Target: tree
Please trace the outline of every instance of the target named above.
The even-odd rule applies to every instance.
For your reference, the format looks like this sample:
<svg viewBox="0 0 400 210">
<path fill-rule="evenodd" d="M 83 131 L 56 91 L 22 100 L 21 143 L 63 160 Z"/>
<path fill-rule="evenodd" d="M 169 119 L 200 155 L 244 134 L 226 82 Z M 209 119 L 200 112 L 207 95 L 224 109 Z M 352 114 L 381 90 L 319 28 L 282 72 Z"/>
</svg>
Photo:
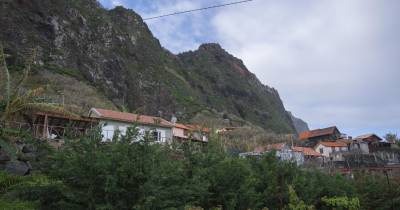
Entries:
<svg viewBox="0 0 400 210">
<path fill-rule="evenodd" d="M 299 198 L 296 193 L 296 192 L 292 186 L 290 184 L 288 187 L 289 193 L 289 197 L 290 201 L 287 209 L 290 210 L 314 210 L 315 208 L 314 206 L 310 205 L 306 205 L 304 201 L 300 199 Z"/>
<path fill-rule="evenodd" d="M 398 134 L 393 133 L 389 133 L 387 134 L 386 134 L 384 138 L 389 142 L 392 143 L 399 143 L 400 141 L 400 140 L 397 135 Z"/>
<path fill-rule="evenodd" d="M 349 198 L 346 196 L 342 197 L 337 197 L 329 198 L 325 197 L 321 198 L 322 202 L 324 203 L 333 210 L 359 210 L 360 208 L 360 202 L 358 198 Z"/>
</svg>

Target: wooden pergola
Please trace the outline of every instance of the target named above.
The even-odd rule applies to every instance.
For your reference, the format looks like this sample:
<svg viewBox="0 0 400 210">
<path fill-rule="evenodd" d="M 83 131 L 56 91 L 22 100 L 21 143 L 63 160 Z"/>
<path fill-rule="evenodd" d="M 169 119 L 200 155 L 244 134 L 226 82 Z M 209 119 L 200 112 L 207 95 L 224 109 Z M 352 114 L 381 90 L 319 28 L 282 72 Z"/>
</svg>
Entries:
<svg viewBox="0 0 400 210">
<path fill-rule="evenodd" d="M 61 113 L 41 112 L 33 113 L 33 133 L 35 137 L 43 139 L 63 139 L 66 135 L 79 136 L 87 134 L 88 131 L 95 127 L 99 123 L 97 119 L 81 116 L 73 116 Z"/>
</svg>

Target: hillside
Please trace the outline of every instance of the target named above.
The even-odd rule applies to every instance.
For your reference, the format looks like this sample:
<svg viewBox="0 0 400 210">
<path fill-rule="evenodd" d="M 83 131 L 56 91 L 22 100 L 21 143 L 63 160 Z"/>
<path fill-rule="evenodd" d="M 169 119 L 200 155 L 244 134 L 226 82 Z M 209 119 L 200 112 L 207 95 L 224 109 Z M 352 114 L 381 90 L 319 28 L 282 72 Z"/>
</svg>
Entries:
<svg viewBox="0 0 400 210">
<path fill-rule="evenodd" d="M 261 83 L 245 66 L 242 61 L 229 54 L 217 44 L 203 44 L 198 50 L 175 55 L 162 47 L 138 14 L 121 6 L 111 10 L 107 10 L 94 0 L 71 0 L 63 1 L 41 0 L 2 0 L 0 4 L 0 39 L 5 46 L 6 53 L 10 55 L 7 61 L 14 75 L 18 74 L 32 48 L 38 48 L 35 70 L 30 79 L 30 86 L 46 85 L 49 98 L 54 101 L 63 94 L 66 102 L 80 106 L 83 113 L 93 106 L 108 108 L 118 108 L 145 114 L 161 115 L 167 119 L 173 115 L 184 121 L 190 121 L 194 119 L 204 119 L 198 115 L 211 116 L 230 125 L 252 124 L 277 133 L 291 133 L 295 131 L 292 121 L 285 109 L 277 91 Z"/>
<path fill-rule="evenodd" d="M 295 116 L 290 112 L 288 112 L 289 116 L 291 117 L 292 121 L 297 133 L 299 134 L 305 131 L 309 131 L 310 130 L 308 124 L 303 120 L 299 118 L 298 118 Z"/>
</svg>

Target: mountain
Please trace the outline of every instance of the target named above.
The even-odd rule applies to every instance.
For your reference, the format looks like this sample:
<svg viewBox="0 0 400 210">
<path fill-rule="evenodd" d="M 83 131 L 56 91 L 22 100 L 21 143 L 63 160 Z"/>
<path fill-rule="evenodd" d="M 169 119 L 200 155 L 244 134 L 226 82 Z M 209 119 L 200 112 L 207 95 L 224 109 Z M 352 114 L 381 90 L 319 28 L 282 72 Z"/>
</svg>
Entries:
<svg viewBox="0 0 400 210">
<path fill-rule="evenodd" d="M 309 131 L 310 130 L 308 124 L 303 120 L 294 116 L 291 112 L 288 112 L 289 116 L 291 117 L 292 121 L 297 133 L 299 134 L 305 131 Z"/>
<path fill-rule="evenodd" d="M 7 61 L 13 74 L 17 77 L 26 60 L 30 55 L 32 47 L 37 49 L 36 62 L 30 81 L 29 86 L 45 85 L 48 97 L 55 100 L 62 95 L 65 102 L 80 106 L 84 111 L 93 106 L 108 108 L 117 108 L 145 114 L 160 115 L 166 118 L 174 115 L 184 121 L 191 121 L 205 116 L 217 118 L 230 125 L 252 124 L 277 133 L 291 133 L 295 131 L 290 115 L 288 115 L 276 90 L 261 83 L 245 66 L 242 61 L 227 52 L 217 44 L 203 44 L 196 50 L 176 55 L 163 48 L 139 15 L 133 11 L 122 7 L 106 10 L 96 0 L 68 0 L 64 1 L 42 0 L 1 0 L 0 5 L 0 39 L 5 46 L 5 50 L 8 55 Z"/>
</svg>

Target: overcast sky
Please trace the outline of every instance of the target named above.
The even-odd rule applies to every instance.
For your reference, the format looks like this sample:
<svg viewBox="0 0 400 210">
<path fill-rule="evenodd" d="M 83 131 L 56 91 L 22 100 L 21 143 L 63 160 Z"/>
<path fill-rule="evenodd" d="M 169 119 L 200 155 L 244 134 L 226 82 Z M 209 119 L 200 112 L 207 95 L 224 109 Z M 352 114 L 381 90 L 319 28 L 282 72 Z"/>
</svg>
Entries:
<svg viewBox="0 0 400 210">
<path fill-rule="evenodd" d="M 309 123 L 310 128 L 319 128 L 337 125 L 342 132 L 355 136 L 365 133 L 377 133 L 382 135 L 388 132 L 400 133 L 400 0 L 297 0 L 255 0 L 250 3 L 193 13 L 146 21 L 153 33 L 161 42 L 164 47 L 175 53 L 195 49 L 203 42 L 218 42 L 229 52 L 244 61 L 250 71 L 256 74 L 263 83 L 278 89 L 286 108 Z M 110 9 L 119 4 L 132 9 L 145 18 L 167 13 L 208 6 L 234 0 L 101 0 L 103 6 Z"/>
</svg>

